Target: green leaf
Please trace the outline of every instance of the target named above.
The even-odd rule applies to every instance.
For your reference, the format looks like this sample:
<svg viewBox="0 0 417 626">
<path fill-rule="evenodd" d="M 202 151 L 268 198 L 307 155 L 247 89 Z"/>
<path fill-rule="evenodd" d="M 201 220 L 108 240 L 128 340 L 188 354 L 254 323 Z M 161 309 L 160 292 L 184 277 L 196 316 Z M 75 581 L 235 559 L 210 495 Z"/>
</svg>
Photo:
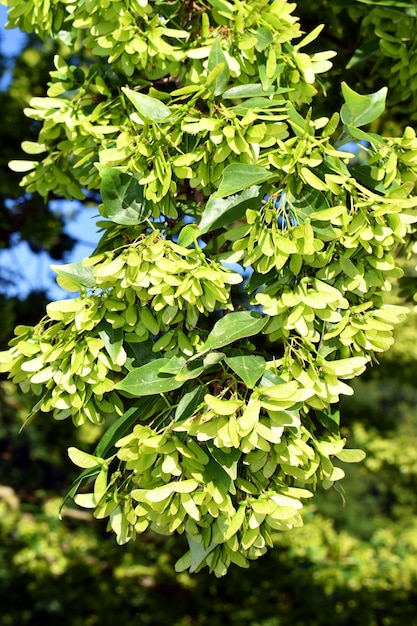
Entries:
<svg viewBox="0 0 417 626">
<path fill-rule="evenodd" d="M 216 485 L 222 484 L 226 489 L 232 493 L 236 492 L 235 491 L 233 480 L 225 470 L 221 463 L 220 463 L 214 458 L 209 450 L 207 450 L 209 457 L 209 462 L 205 466 L 205 474 L 208 480 L 213 482 Z"/>
<path fill-rule="evenodd" d="M 231 17 L 235 8 L 234 6 L 224 0 L 209 0 L 209 3 L 223 14 L 229 17 Z"/>
<path fill-rule="evenodd" d="M 200 353 L 205 351 L 214 350 L 230 344 L 240 339 L 258 334 L 266 324 L 269 318 L 253 311 L 239 311 L 227 314 L 215 324 L 206 341 L 202 347 Z"/>
<path fill-rule="evenodd" d="M 108 428 L 99 441 L 94 452 L 95 456 L 105 457 L 112 449 L 117 441 L 123 437 L 127 431 L 131 430 L 132 426 L 145 417 L 150 411 L 154 412 L 157 408 L 155 398 L 146 397 L 141 399 L 131 407 L 118 419 Z"/>
<path fill-rule="evenodd" d="M 236 99 L 245 98 L 260 97 L 268 95 L 271 95 L 275 93 L 275 87 L 271 85 L 268 89 L 264 89 L 261 83 L 248 83 L 250 84 L 238 85 L 230 88 L 223 93 L 222 97 L 225 99 Z M 277 105 L 277 102 L 273 102 L 274 105 Z"/>
<path fill-rule="evenodd" d="M 374 41 L 372 42 L 367 42 L 363 45 L 355 50 L 354 54 L 346 65 L 346 69 L 350 69 L 356 65 L 365 61 L 376 54 L 379 50 L 379 41 Z"/>
<path fill-rule="evenodd" d="M 187 361 L 178 372 L 175 377 L 178 381 L 186 382 L 185 381 L 194 379 L 201 375 L 209 366 L 202 361 L 201 355 L 196 355 L 196 358 L 192 358 Z"/>
<path fill-rule="evenodd" d="M 121 366 L 125 363 L 127 354 L 123 346 L 123 332 L 121 328 L 116 329 L 107 321 L 104 320 L 100 323 L 98 335 L 103 341 L 107 352 L 113 363 Z"/>
<path fill-rule="evenodd" d="M 102 180 L 100 189 L 103 203 L 100 209 L 100 214 L 118 224 L 125 225 L 136 225 L 141 223 L 151 215 L 152 210 L 152 206 L 146 199 L 144 195 L 144 189 L 134 177 L 122 172 L 118 168 L 105 167 L 101 167 L 101 174 Z"/>
<path fill-rule="evenodd" d="M 347 125 L 346 128 L 352 137 L 366 141 L 375 146 L 378 147 L 386 146 L 387 145 L 380 136 L 374 133 L 365 132 L 360 129 L 353 127 L 355 126 Z"/>
<path fill-rule="evenodd" d="M 183 381 L 179 381 L 173 375 L 165 375 L 160 372 L 160 368 L 166 366 L 171 359 L 166 358 L 157 359 L 138 368 L 133 369 L 123 380 L 116 384 L 115 388 L 121 391 L 124 391 L 136 397 L 155 395 L 176 389 L 183 385 Z"/>
<path fill-rule="evenodd" d="M 159 370 L 161 373 L 165 373 L 173 375 L 177 374 L 186 362 L 186 358 L 182 356 L 174 356 L 169 358 L 167 363 L 165 365 L 161 366 Z"/>
<path fill-rule="evenodd" d="M 261 52 L 266 49 L 269 45 L 273 43 L 274 39 L 273 33 L 267 28 L 262 26 L 256 32 L 257 43 L 256 43 L 255 47 L 258 52 Z"/>
<path fill-rule="evenodd" d="M 239 355 L 235 356 L 229 356 L 224 359 L 227 365 L 241 378 L 248 388 L 253 388 L 264 373 L 266 364 L 265 360 L 262 356 L 254 355 Z"/>
<path fill-rule="evenodd" d="M 196 572 L 203 563 L 208 555 L 216 548 L 218 544 L 214 542 L 211 542 L 208 547 L 205 547 L 203 542 L 196 542 L 187 532 L 186 534 L 187 540 L 189 545 L 191 557 L 191 563 L 189 569 L 190 573 Z"/>
<path fill-rule="evenodd" d="M 41 409 L 43 403 L 48 400 L 52 397 L 52 389 L 48 389 L 38 401 L 32 408 L 26 418 L 19 430 L 20 434 L 28 424 L 34 419 L 36 415 Z M 15 331 L 16 333 L 16 328 Z"/>
<path fill-rule="evenodd" d="M 304 223 L 306 219 L 312 214 L 329 208 L 329 203 L 325 195 L 320 191 L 308 185 L 303 185 L 301 189 L 297 193 L 290 191 L 287 196 L 288 203 L 293 210 L 293 213 L 298 223 Z"/>
<path fill-rule="evenodd" d="M 141 116 L 145 119 L 156 122 L 160 122 L 166 120 L 171 114 L 170 109 L 158 99 L 132 90 L 126 87 L 122 87 L 122 90 L 132 103 Z"/>
<path fill-rule="evenodd" d="M 80 263 L 71 263 L 73 264 L 55 265 L 50 266 L 58 275 L 58 282 L 60 286 L 68 291 L 79 291 L 81 287 L 94 288 L 96 283 L 95 280 L 92 267 L 85 267 Z"/>
<path fill-rule="evenodd" d="M 62 518 L 61 512 L 65 504 L 68 499 L 73 499 L 80 487 L 84 482 L 92 479 L 97 476 L 100 472 L 102 468 L 101 464 L 94 467 L 85 469 L 82 473 L 78 475 L 72 483 L 70 487 L 65 494 L 61 503 L 59 510 L 59 516 L 61 520 Z"/>
<path fill-rule="evenodd" d="M 240 449 L 230 448 L 228 454 L 214 445 L 212 441 L 207 441 L 207 451 L 223 472 L 228 477 L 223 477 L 220 481 L 226 486 L 228 490 L 234 492 L 233 480 L 236 480 L 238 472 L 238 464 L 242 454 Z M 219 470 L 212 465 L 211 469 L 217 471 Z M 220 480 L 220 474 L 218 476 Z"/>
<path fill-rule="evenodd" d="M 340 414 L 339 409 L 331 408 L 327 411 L 316 411 L 317 418 L 323 426 L 329 430 L 332 434 L 338 435 L 340 428 Z"/>
<path fill-rule="evenodd" d="M 230 196 L 226 199 L 211 196 L 207 203 L 200 222 L 200 234 L 204 234 L 212 230 L 215 230 L 232 223 L 244 216 L 247 208 L 256 210 L 261 207 L 262 198 L 264 194 L 260 190 L 260 186 L 253 186 L 241 193 L 241 194 Z"/>
<path fill-rule="evenodd" d="M 207 391 L 207 387 L 203 385 L 199 385 L 190 391 L 185 394 L 181 399 L 176 409 L 174 417 L 174 421 L 176 422 L 184 420 L 191 416 L 202 402 Z"/>
<path fill-rule="evenodd" d="M 220 72 L 217 76 L 214 82 L 214 95 L 217 96 L 221 95 L 225 90 L 230 78 L 230 73 L 227 61 L 221 46 L 220 38 L 217 38 L 211 49 L 208 60 L 208 69 L 210 73 L 219 66 L 223 66 Z"/>
<path fill-rule="evenodd" d="M 274 372 L 270 370 L 266 370 L 263 375 L 259 385 L 258 386 L 262 388 L 262 387 L 266 387 L 278 385 L 286 382 L 284 379 L 279 376 Z"/>
<path fill-rule="evenodd" d="M 341 83 L 342 91 L 345 102 L 342 106 L 340 113 L 342 122 L 347 125 L 351 125 L 355 127 L 359 127 L 370 123 L 379 117 L 384 111 L 387 92 L 386 86 L 374 93 L 367 95 L 362 95 L 357 93 L 353 90 L 344 82 Z"/>
<path fill-rule="evenodd" d="M 384 6 L 394 10 L 399 9 L 404 9 L 404 13 L 405 13 L 414 17 L 417 17 L 417 10 L 416 6 L 412 3 L 408 2 L 404 2 L 396 0 L 358 0 L 358 2 L 369 5 L 373 5 Z"/>
<path fill-rule="evenodd" d="M 154 343 L 150 337 L 146 342 L 132 342 L 125 338 L 125 342 L 124 346 L 126 350 L 128 357 L 125 367 L 130 370 L 155 360 L 161 356 L 161 352 L 155 352 L 152 350 Z"/>
<path fill-rule="evenodd" d="M 269 171 L 265 168 L 255 165 L 239 163 L 234 163 L 229 165 L 224 169 L 218 190 L 211 198 L 220 198 L 231 195 L 257 184 L 276 178 L 276 174 Z"/>
</svg>

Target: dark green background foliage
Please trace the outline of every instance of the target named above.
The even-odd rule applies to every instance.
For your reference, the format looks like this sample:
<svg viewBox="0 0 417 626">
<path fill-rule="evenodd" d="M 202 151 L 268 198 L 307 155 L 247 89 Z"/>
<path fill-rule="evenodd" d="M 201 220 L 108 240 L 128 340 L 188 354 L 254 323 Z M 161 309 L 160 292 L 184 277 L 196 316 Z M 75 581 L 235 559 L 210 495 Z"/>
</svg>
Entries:
<svg viewBox="0 0 417 626">
<path fill-rule="evenodd" d="M 150 531 L 135 541 L 119 547 L 104 525 L 82 509 L 64 509 L 63 522 L 57 518 L 61 497 L 77 473 L 65 454 L 69 443 L 93 451 L 101 429 L 85 423 L 76 433 L 68 421 L 56 423 L 48 414 L 18 433 L 34 402 L 28 394 L 24 395 L 9 381 L 0 382 L 0 622 L 6 626 L 44 625 L 89 626 L 135 623 L 146 626 L 219 626 L 228 623 L 238 626 L 398 626 L 414 624 L 417 612 L 417 390 L 415 385 L 417 320 L 413 312 L 397 330 L 395 346 L 380 358 L 380 364 L 354 383 L 355 395 L 341 402 L 343 433 L 350 447 L 366 449 L 367 457 L 361 464 L 348 466 L 343 484 L 346 495 L 345 507 L 338 492 L 320 490 L 313 503 L 305 506 L 303 527 L 274 535 L 275 548 L 244 571 L 233 564 L 224 578 L 216 579 L 205 570 L 197 574 L 175 573 L 174 565 L 186 547 L 184 537 L 162 537 Z M 342 79 L 360 93 L 368 93 L 389 85 L 388 106 L 382 118 L 372 123 L 372 130 L 400 135 L 405 125 L 416 119 L 417 59 L 414 49 L 417 15 L 413 2 L 327 1 L 300 0 L 296 13 L 300 16 L 302 29 L 307 32 L 322 22 L 326 27 L 311 49 L 335 49 L 334 70 L 319 77 L 323 91 L 316 104 L 323 116 L 339 109 L 342 103 L 339 84 Z M 14 234 L 29 241 L 34 251 L 50 250 L 52 259 L 61 259 L 73 243 L 64 238 L 62 218 L 54 216 L 47 202 L 35 194 L 24 194 L 18 186 L 21 177 L 7 170 L 7 161 L 23 157 L 19 142 L 37 137 L 38 127 L 20 112 L 32 96 L 44 95 L 54 52 L 33 38 L 17 61 L 9 93 L 0 94 L 4 122 L 0 128 L 1 158 L 0 184 L 1 248 L 12 246 Z M 33 293 L 24 301 L 9 297 L 5 288 L 0 311 L 0 340 L 4 346 L 14 325 L 36 323 L 45 304 L 45 294 Z M 414 258 L 407 262 L 404 252 L 403 266 L 411 280 L 403 287 L 411 299 L 414 292 Z"/>
</svg>

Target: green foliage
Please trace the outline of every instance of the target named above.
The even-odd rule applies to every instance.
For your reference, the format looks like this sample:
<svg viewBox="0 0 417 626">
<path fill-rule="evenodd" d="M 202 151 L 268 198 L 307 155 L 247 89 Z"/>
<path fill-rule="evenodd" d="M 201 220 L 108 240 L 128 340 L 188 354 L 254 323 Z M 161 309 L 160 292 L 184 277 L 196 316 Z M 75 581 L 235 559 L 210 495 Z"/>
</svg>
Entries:
<svg viewBox="0 0 417 626">
<path fill-rule="evenodd" d="M 108 429 L 92 455 L 71 445 L 70 459 L 84 470 L 67 494 L 107 523 L 121 545 L 148 529 L 160 535 L 186 534 L 189 550 L 176 562 L 176 571 L 198 572 L 204 566 L 222 577 L 232 563 L 244 568 L 273 545 L 276 532 L 303 527 L 302 503 L 319 485 L 327 489 L 345 476 L 339 462 L 357 462 L 364 457 L 359 450 L 346 450 L 337 407 L 341 395 L 353 394 L 348 384 L 393 343 L 393 326 L 404 320 L 408 309 L 386 302 L 392 281 L 403 274 L 395 254 L 406 243 L 416 218 L 417 140 L 412 127 L 393 139 L 362 130 L 385 111 L 386 87 L 364 96 L 342 82 L 343 106 L 326 117 L 315 115 L 316 76 L 329 70 L 334 52 L 301 53 L 321 33 L 318 27 L 303 39 L 294 5 L 282 0 L 195 2 L 191 7 L 181 2 L 50 2 L 11 0 L 10 22 L 45 37 L 51 33 L 75 52 L 83 46 L 93 61 L 82 69 L 56 54 L 47 97 L 33 97 L 25 114 L 41 124 L 38 141 L 23 145 L 31 160 L 11 162 L 13 170 L 27 173 L 21 182 L 28 191 L 83 199 L 86 191 L 101 191 L 102 238 L 94 254 L 82 262 L 57 268 L 59 284 L 79 297 L 48 304 L 45 317 L 35 326 L 18 326 L 8 351 L 1 353 L 1 367 L 24 392 L 32 391 L 39 399 L 33 411 L 52 412 L 57 421 L 70 417 L 76 426 L 92 423 Z M 349 138 L 368 141 L 366 162 L 353 164 L 352 155 L 337 148 Z M 89 479 L 88 491 L 76 491 Z"/>
</svg>

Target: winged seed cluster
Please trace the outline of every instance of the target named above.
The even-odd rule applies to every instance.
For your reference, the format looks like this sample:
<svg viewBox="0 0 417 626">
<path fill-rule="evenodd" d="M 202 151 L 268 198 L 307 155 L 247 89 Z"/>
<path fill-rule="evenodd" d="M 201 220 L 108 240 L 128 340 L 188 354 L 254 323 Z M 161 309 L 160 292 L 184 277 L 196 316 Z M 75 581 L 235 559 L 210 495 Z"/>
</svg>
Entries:
<svg viewBox="0 0 417 626">
<path fill-rule="evenodd" d="M 231 562 L 243 567 L 273 545 L 274 533 L 302 525 L 302 499 L 311 497 L 318 482 L 328 488 L 344 476 L 337 461 L 359 461 L 363 452 L 344 449 L 337 408 L 340 395 L 353 393 L 346 381 L 360 375 L 392 342 L 393 326 L 404 319 L 407 309 L 385 303 L 392 281 L 401 275 L 395 256 L 416 219 L 417 138 L 409 127 L 401 138 L 386 138 L 361 130 L 384 112 L 386 88 L 364 97 L 342 83 L 343 107 L 330 118 L 316 117 L 310 105 L 320 86 L 320 74 L 330 69 L 331 50 L 310 55 L 301 50 L 319 36 L 320 28 L 302 38 L 294 4 L 283 0 L 198 0 L 192 3 L 137 0 L 10 0 L 10 24 L 45 37 L 52 35 L 81 60 L 77 66 L 57 55 L 47 97 L 33 99 L 25 114 L 41 123 L 39 142 L 25 142 L 23 147 L 33 160 L 11 162 L 12 169 L 26 173 L 22 183 L 28 191 L 82 199 L 87 189 L 101 193 L 102 238 L 94 254 L 82 262 L 56 268 L 59 285 L 79 296 L 48 304 L 46 317 L 34 327 L 18 327 L 8 350 L 0 355 L 0 368 L 26 391 L 31 390 L 39 399 L 33 411 L 52 412 L 57 420 L 70 417 L 77 427 L 89 421 L 100 425 L 103 433 L 93 455 L 70 446 L 69 456 L 83 471 L 66 494 L 107 522 L 122 544 L 149 528 L 161 534 L 186 533 L 190 550 L 177 562 L 177 570 L 197 571 L 207 565 L 218 577 L 225 574 Z M 352 163 L 352 155 L 337 148 L 348 139 L 366 142 L 366 162 Z"/>
</svg>

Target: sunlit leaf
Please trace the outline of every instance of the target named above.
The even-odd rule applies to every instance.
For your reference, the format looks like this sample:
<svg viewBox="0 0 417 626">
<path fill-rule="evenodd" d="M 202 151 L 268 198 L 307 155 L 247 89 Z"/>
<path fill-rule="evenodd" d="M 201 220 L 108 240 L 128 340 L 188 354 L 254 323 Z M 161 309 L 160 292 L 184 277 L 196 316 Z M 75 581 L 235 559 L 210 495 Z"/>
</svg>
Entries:
<svg viewBox="0 0 417 626">
<path fill-rule="evenodd" d="M 220 43 L 220 38 L 217 37 L 211 49 L 208 61 L 208 68 L 210 72 L 221 66 L 221 70 L 214 83 L 214 95 L 217 96 L 221 95 L 224 91 L 229 81 L 230 75 L 228 64 Z"/>
<path fill-rule="evenodd" d="M 170 109 L 158 99 L 130 89 L 126 87 L 122 87 L 122 90 L 126 95 L 143 118 L 156 122 L 160 122 L 166 120 L 171 114 Z"/>
<path fill-rule="evenodd" d="M 245 215 L 246 209 L 250 208 L 255 210 L 261 207 L 262 198 L 264 194 L 259 186 L 253 186 L 239 194 L 231 196 L 225 199 L 212 196 L 207 203 L 200 222 L 200 233 L 203 234 L 230 224 L 241 218 Z"/>
<path fill-rule="evenodd" d="M 70 263 L 72 264 L 56 265 L 49 266 L 57 273 L 59 278 L 67 280 L 67 285 L 66 289 L 69 291 L 79 291 L 81 287 L 93 288 L 96 284 L 92 267 L 84 267 L 82 263 Z"/>
<path fill-rule="evenodd" d="M 169 362 L 169 358 L 156 359 L 156 360 L 134 369 L 122 380 L 116 384 L 116 389 L 127 392 L 133 396 L 139 397 L 144 396 L 155 395 L 176 389 L 183 385 L 183 381 L 178 381 L 174 376 L 166 374 L 161 374 L 160 368 L 164 366 Z"/>
<path fill-rule="evenodd" d="M 100 214 L 118 224 L 127 225 L 135 225 L 141 223 L 150 216 L 153 207 L 144 195 L 144 188 L 133 176 L 126 174 L 115 168 L 107 167 L 103 167 L 101 170 L 102 183 L 100 188 L 103 204 L 100 208 Z"/>
<path fill-rule="evenodd" d="M 151 410 L 156 408 L 155 398 L 146 397 L 136 402 L 134 406 L 130 407 L 127 411 L 108 428 L 101 438 L 96 447 L 94 453 L 96 456 L 105 457 L 112 449 L 116 442 L 124 436 L 126 432 L 130 431 L 133 425 L 138 422 Z"/>
<path fill-rule="evenodd" d="M 220 198 L 234 194 L 247 188 L 275 178 L 277 175 L 264 168 L 256 165 L 239 163 L 235 163 L 229 165 L 224 169 L 219 187 L 217 191 L 211 198 Z"/>
<path fill-rule="evenodd" d="M 215 324 L 206 341 L 202 347 L 201 352 L 217 349 L 230 344 L 240 339 L 258 334 L 266 324 L 269 318 L 252 311 L 237 311 L 226 315 Z"/>
<path fill-rule="evenodd" d="M 385 87 L 374 93 L 367 95 L 362 95 L 357 93 L 344 82 L 341 82 L 342 92 L 345 102 L 342 106 L 340 113 L 342 122 L 347 125 L 358 127 L 371 123 L 376 119 L 381 116 L 385 109 L 385 104 L 387 93 L 387 88 Z"/>
<path fill-rule="evenodd" d="M 239 355 L 235 356 L 229 356 L 224 359 L 226 363 L 244 382 L 249 388 L 253 388 L 264 372 L 266 364 L 265 360 L 262 356 L 256 355 Z"/>
</svg>

